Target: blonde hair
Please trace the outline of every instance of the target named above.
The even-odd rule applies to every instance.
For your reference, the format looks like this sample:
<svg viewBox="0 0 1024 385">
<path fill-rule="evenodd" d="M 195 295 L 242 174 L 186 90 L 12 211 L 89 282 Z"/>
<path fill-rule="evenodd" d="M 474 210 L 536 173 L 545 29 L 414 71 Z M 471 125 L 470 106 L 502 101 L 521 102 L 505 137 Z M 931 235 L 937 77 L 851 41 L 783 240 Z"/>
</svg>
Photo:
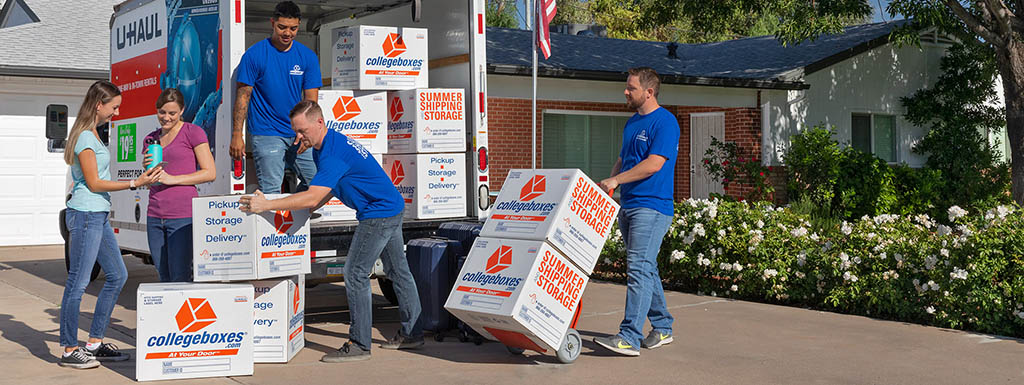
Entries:
<svg viewBox="0 0 1024 385">
<path fill-rule="evenodd" d="M 105 80 L 101 80 L 92 84 L 88 90 L 66 142 L 64 154 L 64 160 L 66 164 L 70 165 L 74 164 L 76 158 L 74 149 L 78 139 L 82 132 L 95 128 L 97 115 L 97 105 L 109 103 L 113 98 L 122 95 L 117 86 L 110 82 Z"/>
</svg>

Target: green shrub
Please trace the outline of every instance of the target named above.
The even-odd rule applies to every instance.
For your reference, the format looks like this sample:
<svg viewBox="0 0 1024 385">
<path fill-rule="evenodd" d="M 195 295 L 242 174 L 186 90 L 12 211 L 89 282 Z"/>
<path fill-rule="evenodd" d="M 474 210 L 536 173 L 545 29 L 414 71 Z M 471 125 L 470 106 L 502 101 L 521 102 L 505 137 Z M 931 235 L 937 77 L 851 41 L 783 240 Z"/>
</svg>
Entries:
<svg viewBox="0 0 1024 385">
<path fill-rule="evenodd" d="M 677 203 L 674 221 L 664 239 L 658 259 L 661 276 L 670 287 L 719 296 L 807 307 L 1024 338 L 1024 209 L 1000 205 L 984 213 L 970 214 L 956 206 L 942 216 L 949 226 L 926 214 L 906 216 L 884 214 L 840 222 L 838 228 L 816 228 L 806 214 L 761 203 L 690 200 Z M 619 235 L 613 235 L 606 245 L 594 276 L 620 280 L 625 268 L 624 249 Z"/>
</svg>

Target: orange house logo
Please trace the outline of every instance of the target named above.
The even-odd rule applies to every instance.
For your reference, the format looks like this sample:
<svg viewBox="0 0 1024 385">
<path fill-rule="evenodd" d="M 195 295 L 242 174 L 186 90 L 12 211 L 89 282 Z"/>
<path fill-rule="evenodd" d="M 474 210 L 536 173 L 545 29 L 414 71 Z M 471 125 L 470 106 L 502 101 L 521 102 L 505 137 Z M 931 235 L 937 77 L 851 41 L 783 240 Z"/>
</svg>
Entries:
<svg viewBox="0 0 1024 385">
<path fill-rule="evenodd" d="M 512 263 L 512 250 L 510 246 L 506 246 L 502 245 L 488 258 L 485 270 L 487 274 L 493 274 L 501 271 L 509 267 Z"/>
<path fill-rule="evenodd" d="M 394 185 L 398 185 L 405 179 L 405 174 L 403 166 L 401 161 L 395 161 L 392 166 L 390 173 L 391 180 Z"/>
<path fill-rule="evenodd" d="M 188 298 L 183 304 L 175 316 L 175 320 L 180 331 L 183 332 L 196 332 L 215 322 L 217 317 L 207 299 L 203 298 Z"/>
<path fill-rule="evenodd" d="M 404 109 L 400 97 L 394 97 L 391 104 L 389 109 L 390 117 L 390 121 L 396 121 L 400 119 L 404 114 Z"/>
<path fill-rule="evenodd" d="M 336 120 L 343 121 L 347 121 L 357 116 L 362 112 L 355 98 L 351 96 L 341 96 L 333 106 L 332 111 Z"/>
<path fill-rule="evenodd" d="M 382 47 L 384 55 L 389 58 L 394 58 L 405 52 L 407 48 L 400 34 L 396 33 L 389 33 L 387 37 L 384 40 Z"/>
<path fill-rule="evenodd" d="M 278 234 L 284 234 L 292 227 L 293 223 L 293 216 L 290 210 L 281 210 L 279 211 L 275 211 L 274 222 L 275 229 L 276 229 Z"/>
<path fill-rule="evenodd" d="M 538 197 L 544 194 L 546 190 L 546 177 L 543 175 L 536 175 L 529 180 L 528 180 L 522 189 L 520 195 L 520 200 L 525 201 L 529 201 Z"/>
</svg>

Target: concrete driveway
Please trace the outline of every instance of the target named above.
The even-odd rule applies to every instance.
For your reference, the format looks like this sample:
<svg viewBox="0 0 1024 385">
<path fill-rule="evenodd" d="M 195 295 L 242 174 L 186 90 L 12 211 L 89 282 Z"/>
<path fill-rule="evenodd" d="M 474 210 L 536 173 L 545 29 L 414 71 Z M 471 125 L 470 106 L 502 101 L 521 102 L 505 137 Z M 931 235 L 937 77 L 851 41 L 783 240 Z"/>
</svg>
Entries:
<svg viewBox="0 0 1024 385">
<path fill-rule="evenodd" d="M 345 303 L 344 284 L 320 285 L 307 291 L 306 346 L 289 364 L 257 364 L 253 376 L 160 382 L 198 384 L 266 384 L 405 383 L 428 384 L 566 383 L 765 384 L 971 384 L 1022 383 L 1024 379 L 1024 340 L 1005 338 L 867 318 L 672 292 L 666 293 L 669 306 L 676 319 L 675 342 L 654 351 L 644 350 L 638 359 L 613 355 L 590 342 L 592 337 L 616 332 L 623 310 L 624 286 L 594 281 L 587 286 L 579 329 L 585 340 L 582 356 L 572 365 L 561 365 L 553 355 L 528 352 L 522 356 L 512 356 L 499 343 L 460 343 L 453 337 L 437 343 L 428 337 L 426 347 L 416 351 L 391 351 L 375 348 L 371 361 L 327 365 L 318 361 L 321 355 L 340 346 L 347 338 L 349 314 Z M 59 306 L 66 274 L 60 246 L 0 248 L 0 358 L 4 361 L 0 384 L 60 384 L 64 383 L 117 384 L 134 382 L 134 361 L 109 364 L 97 369 L 83 371 L 57 367 Z M 132 256 L 125 258 L 130 278 L 115 309 L 107 340 L 134 354 L 135 332 L 135 291 L 139 283 L 157 281 L 155 270 Z M 398 330 L 397 312 L 375 289 L 374 338 L 377 344 Z M 79 339 L 85 338 L 101 282 L 93 282 L 83 299 Z"/>
</svg>

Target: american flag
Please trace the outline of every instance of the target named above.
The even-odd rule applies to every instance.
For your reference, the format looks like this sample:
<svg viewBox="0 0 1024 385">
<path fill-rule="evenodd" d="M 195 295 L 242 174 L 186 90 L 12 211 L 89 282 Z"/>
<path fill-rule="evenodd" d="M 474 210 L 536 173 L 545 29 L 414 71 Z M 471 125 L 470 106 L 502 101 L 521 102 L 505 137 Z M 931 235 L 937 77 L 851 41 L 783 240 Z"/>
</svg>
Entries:
<svg viewBox="0 0 1024 385">
<path fill-rule="evenodd" d="M 537 33 L 538 44 L 540 47 L 545 59 L 549 58 L 551 55 L 551 51 L 549 31 L 549 25 L 555 16 L 557 11 L 556 6 L 556 0 L 536 0 L 540 3 L 540 8 L 538 16 Z"/>
</svg>

